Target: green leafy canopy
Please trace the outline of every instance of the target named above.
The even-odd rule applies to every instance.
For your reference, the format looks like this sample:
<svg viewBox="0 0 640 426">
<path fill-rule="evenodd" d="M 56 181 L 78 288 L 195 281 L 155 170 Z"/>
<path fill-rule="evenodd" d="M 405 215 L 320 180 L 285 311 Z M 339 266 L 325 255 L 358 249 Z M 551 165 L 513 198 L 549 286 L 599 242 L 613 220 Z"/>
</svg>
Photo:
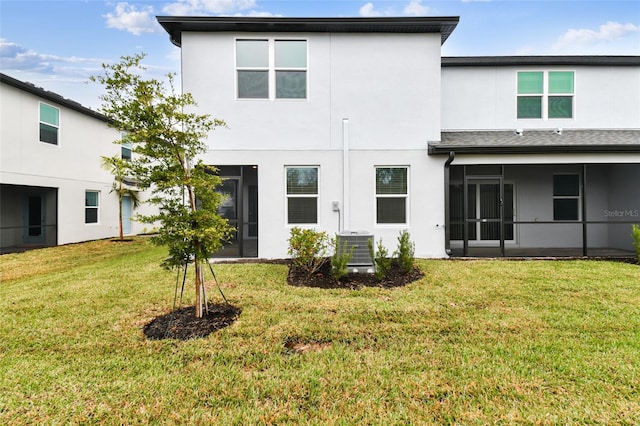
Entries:
<svg viewBox="0 0 640 426">
<path fill-rule="evenodd" d="M 166 245 L 169 251 L 169 259 L 164 264 L 168 267 L 176 267 L 190 259 L 195 261 L 196 267 L 210 255 L 219 249 L 231 231 L 227 221 L 216 214 L 223 197 L 214 189 L 221 184 L 221 178 L 217 176 L 215 168 L 205 165 L 197 157 L 207 151 L 205 140 L 209 133 L 217 127 L 225 125 L 224 121 L 195 113 L 196 102 L 190 93 L 176 93 L 174 82 L 175 74 L 166 75 L 168 88 L 158 79 L 144 77 L 148 73 L 141 63 L 146 55 L 138 54 L 132 56 L 123 56 L 117 64 L 103 64 L 103 74 L 91 78 L 105 87 L 105 93 L 101 97 L 102 105 L 99 111 L 111 120 L 111 126 L 125 132 L 124 138 L 117 143 L 130 143 L 134 154 L 132 169 L 140 188 L 148 190 L 153 194 L 148 201 L 158 207 L 158 213 L 140 217 L 145 222 L 160 224 L 159 234 L 152 240 L 156 243 Z"/>
</svg>

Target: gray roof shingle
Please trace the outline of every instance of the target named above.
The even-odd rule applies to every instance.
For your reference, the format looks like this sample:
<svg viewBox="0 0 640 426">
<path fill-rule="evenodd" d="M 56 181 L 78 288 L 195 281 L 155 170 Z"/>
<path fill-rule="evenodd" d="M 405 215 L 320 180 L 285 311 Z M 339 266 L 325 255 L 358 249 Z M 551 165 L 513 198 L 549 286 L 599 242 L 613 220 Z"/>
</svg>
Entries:
<svg viewBox="0 0 640 426">
<path fill-rule="evenodd" d="M 447 154 L 452 151 L 459 153 L 530 153 L 569 152 L 640 152 L 640 129 L 612 130 L 565 130 L 559 132 L 555 130 L 524 130 L 520 136 L 514 131 L 445 131 L 441 133 L 441 141 L 429 142 L 429 154 Z"/>
</svg>

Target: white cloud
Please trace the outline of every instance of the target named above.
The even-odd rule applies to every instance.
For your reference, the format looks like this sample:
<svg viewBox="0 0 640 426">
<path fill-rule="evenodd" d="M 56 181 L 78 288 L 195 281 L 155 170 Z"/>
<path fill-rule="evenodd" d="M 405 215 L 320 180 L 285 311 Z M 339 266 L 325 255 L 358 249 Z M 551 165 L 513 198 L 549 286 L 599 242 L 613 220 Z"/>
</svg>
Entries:
<svg viewBox="0 0 640 426">
<path fill-rule="evenodd" d="M 630 23 L 623 24 L 609 21 L 605 24 L 601 25 L 597 31 L 590 29 L 569 29 L 566 33 L 559 37 L 557 41 L 553 46 L 553 50 L 557 52 L 575 49 L 582 49 L 593 46 L 617 41 L 628 35 L 635 33 L 640 33 L 640 27 Z"/>
<path fill-rule="evenodd" d="M 236 13 L 242 11 L 251 9 L 256 7 L 256 0 L 178 0 L 163 7 L 162 12 L 169 15 L 176 16 L 202 15 L 207 14 L 215 14 L 215 15 Z"/>
<path fill-rule="evenodd" d="M 428 14 L 431 10 L 431 8 L 422 4 L 422 0 L 410 0 L 404 7 L 400 13 L 394 7 L 389 7 L 383 10 L 378 10 L 372 2 L 369 2 L 360 7 L 359 11 L 359 15 L 363 17 L 379 17 L 398 16 L 402 15 L 407 16 L 423 16 Z"/>
<path fill-rule="evenodd" d="M 138 8 L 127 3 L 122 2 L 117 4 L 114 13 L 109 13 L 105 16 L 108 28 L 113 28 L 130 32 L 135 35 L 140 35 L 144 33 L 149 33 L 160 32 L 161 29 L 155 18 L 154 10 L 152 6 L 142 6 Z"/>
<path fill-rule="evenodd" d="M 360 7 L 359 11 L 359 15 L 363 17 L 377 17 L 382 16 L 382 13 L 376 10 L 375 9 L 374 4 L 369 2 L 361 7 Z"/>
<path fill-rule="evenodd" d="M 102 60 L 93 58 L 83 58 L 74 56 L 68 57 L 39 53 L 15 43 L 7 41 L 6 39 L 0 39 L 0 61 L 3 70 L 8 70 L 32 72 L 47 74 L 59 73 L 66 74 L 65 69 L 76 69 L 95 70 L 99 69 Z M 69 64 L 73 65 L 70 67 L 66 66 Z"/>
<path fill-rule="evenodd" d="M 430 7 L 422 5 L 422 0 L 412 0 L 404 7 L 404 14 L 414 16 L 420 16 L 427 15 L 430 11 Z"/>
</svg>

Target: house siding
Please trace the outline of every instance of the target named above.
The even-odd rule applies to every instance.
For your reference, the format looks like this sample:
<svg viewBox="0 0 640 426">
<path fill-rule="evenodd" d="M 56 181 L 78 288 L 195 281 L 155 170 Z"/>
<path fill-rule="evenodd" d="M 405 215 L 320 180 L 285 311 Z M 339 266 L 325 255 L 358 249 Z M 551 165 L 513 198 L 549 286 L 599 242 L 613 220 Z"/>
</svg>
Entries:
<svg viewBox="0 0 640 426">
<path fill-rule="evenodd" d="M 535 66 L 528 65 L 517 67 L 442 67 L 442 130 L 553 129 L 558 128 L 571 129 L 620 129 L 640 127 L 640 97 L 630 95 L 640 93 L 640 73 L 638 67 L 628 66 L 617 67 L 607 66 Z M 517 71 L 575 71 L 574 119 L 516 119 L 516 112 Z"/>
<path fill-rule="evenodd" d="M 408 229 L 416 243 L 416 255 L 426 257 L 445 257 L 442 225 L 444 221 L 442 158 L 430 158 L 426 155 L 427 141 L 440 135 L 440 34 L 276 34 L 188 33 L 182 34 L 183 88 L 193 93 L 201 112 L 224 119 L 229 127 L 216 129 L 208 140 L 209 150 L 202 159 L 209 164 L 222 165 L 249 164 L 258 166 L 259 206 L 259 257 L 276 258 L 285 256 L 291 227 L 285 223 L 284 166 L 320 166 L 320 175 L 318 228 L 331 234 L 344 230 L 371 232 L 392 251 L 396 248 L 399 230 Z M 308 93 L 306 100 L 236 100 L 235 88 L 234 42 L 236 38 L 303 39 L 308 40 Z M 409 166 L 408 223 L 403 225 L 376 225 L 375 166 Z M 332 201 L 340 202 L 340 215 L 332 209 Z M 346 172 L 348 183 L 346 196 L 343 180 Z"/>
<path fill-rule="evenodd" d="M 101 119 L 66 106 L 63 102 L 57 103 L 9 84 L 1 83 L 0 134 L 2 153 L 0 160 L 0 182 L 3 186 L 2 229 L 2 247 L 20 245 L 21 231 L 24 222 L 23 199 L 26 193 L 44 193 L 47 223 L 46 245 L 71 243 L 118 236 L 118 207 L 117 196 L 111 192 L 113 177 L 101 167 L 101 156 L 120 155 L 120 146 L 112 143 L 120 138 L 119 131 L 109 127 L 105 119 Z M 39 141 L 39 106 L 41 102 L 59 109 L 59 134 L 57 146 Z M 85 194 L 87 190 L 100 191 L 99 220 L 97 224 L 85 224 Z M 132 232 L 141 233 L 147 225 L 134 222 Z M 144 206 L 139 212 L 148 211 Z"/>
</svg>

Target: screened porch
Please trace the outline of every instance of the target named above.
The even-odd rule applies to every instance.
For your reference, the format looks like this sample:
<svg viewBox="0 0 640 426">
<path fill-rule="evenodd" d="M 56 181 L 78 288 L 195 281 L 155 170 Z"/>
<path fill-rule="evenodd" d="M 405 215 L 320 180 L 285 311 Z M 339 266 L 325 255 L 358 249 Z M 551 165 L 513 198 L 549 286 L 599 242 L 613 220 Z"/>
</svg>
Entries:
<svg viewBox="0 0 640 426">
<path fill-rule="evenodd" d="M 640 164 L 495 164 L 491 165 L 450 165 L 446 191 L 447 205 L 445 233 L 447 251 L 453 256 L 505 257 L 634 257 L 631 235 L 632 224 L 640 224 Z"/>
</svg>

